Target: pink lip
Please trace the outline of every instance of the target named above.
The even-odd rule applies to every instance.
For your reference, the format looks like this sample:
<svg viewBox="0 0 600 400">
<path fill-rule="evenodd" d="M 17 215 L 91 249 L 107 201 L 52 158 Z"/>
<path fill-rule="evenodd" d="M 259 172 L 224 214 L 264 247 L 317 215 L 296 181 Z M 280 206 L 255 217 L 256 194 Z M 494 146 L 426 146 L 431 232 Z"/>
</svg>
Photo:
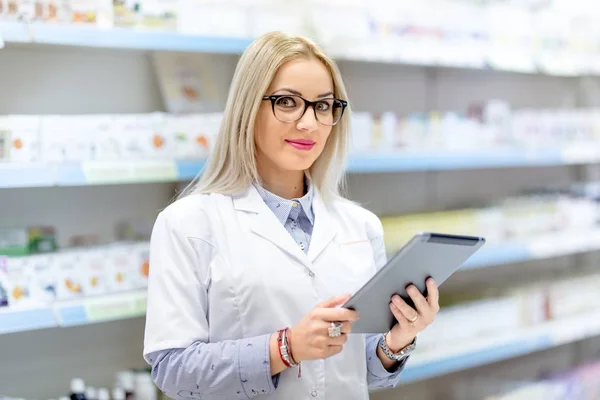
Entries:
<svg viewBox="0 0 600 400">
<path fill-rule="evenodd" d="M 314 141 L 305 139 L 298 139 L 294 140 L 286 140 L 286 142 L 295 148 L 301 150 L 306 150 L 304 151 L 310 150 L 314 147 L 315 143 Z"/>
</svg>

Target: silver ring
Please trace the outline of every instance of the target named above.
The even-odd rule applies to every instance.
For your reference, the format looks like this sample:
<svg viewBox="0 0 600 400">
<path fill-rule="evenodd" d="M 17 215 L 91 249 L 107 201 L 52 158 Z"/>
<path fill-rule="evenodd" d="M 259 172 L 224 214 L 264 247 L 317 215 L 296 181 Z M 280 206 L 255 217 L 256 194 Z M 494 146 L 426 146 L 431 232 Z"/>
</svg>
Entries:
<svg viewBox="0 0 600 400">
<path fill-rule="evenodd" d="M 342 334 L 341 330 L 343 326 L 343 322 L 331 322 L 330 326 L 328 329 L 328 333 L 329 337 L 338 337 Z"/>
</svg>

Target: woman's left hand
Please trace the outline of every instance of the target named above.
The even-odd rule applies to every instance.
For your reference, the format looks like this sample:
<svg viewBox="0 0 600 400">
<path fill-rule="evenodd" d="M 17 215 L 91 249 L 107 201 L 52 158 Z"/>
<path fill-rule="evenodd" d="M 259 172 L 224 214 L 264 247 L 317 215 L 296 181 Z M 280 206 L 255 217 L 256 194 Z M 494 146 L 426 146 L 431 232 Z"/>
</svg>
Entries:
<svg viewBox="0 0 600 400">
<path fill-rule="evenodd" d="M 407 288 L 407 292 L 416 307 L 416 310 L 410 306 L 398 295 L 393 296 L 390 304 L 390 308 L 398 323 L 392 329 L 386 337 L 387 344 L 391 351 L 397 352 L 411 343 L 417 335 L 433 322 L 440 309 L 439 302 L 439 293 L 437 285 L 433 279 L 429 278 L 426 283 L 427 289 L 427 298 L 424 297 L 416 287 L 412 285 Z"/>
</svg>

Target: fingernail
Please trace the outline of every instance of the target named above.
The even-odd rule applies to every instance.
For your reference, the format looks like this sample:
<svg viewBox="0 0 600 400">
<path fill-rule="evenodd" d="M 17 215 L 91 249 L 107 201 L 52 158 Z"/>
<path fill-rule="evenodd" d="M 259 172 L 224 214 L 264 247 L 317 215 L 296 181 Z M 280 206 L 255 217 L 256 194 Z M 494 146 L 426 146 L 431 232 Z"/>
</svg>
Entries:
<svg viewBox="0 0 600 400">
<path fill-rule="evenodd" d="M 397 308 L 394 303 L 390 303 L 392 308 L 396 310 L 397 310 Z"/>
<path fill-rule="evenodd" d="M 392 297 L 392 301 L 399 301 L 400 299 L 401 298 L 397 295 L 395 295 Z"/>
</svg>

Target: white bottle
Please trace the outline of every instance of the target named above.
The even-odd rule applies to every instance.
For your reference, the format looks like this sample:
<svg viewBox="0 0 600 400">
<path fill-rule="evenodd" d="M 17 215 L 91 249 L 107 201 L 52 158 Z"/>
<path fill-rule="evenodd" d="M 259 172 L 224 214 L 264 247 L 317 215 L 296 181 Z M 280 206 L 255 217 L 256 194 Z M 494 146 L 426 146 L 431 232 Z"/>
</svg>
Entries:
<svg viewBox="0 0 600 400">
<path fill-rule="evenodd" d="M 98 400 L 110 400 L 110 395 L 108 389 L 104 388 L 100 388 L 99 390 L 98 388 Z"/>
<path fill-rule="evenodd" d="M 125 392 L 123 389 L 119 388 L 114 388 L 112 394 L 112 396 L 113 400 L 124 400 L 126 399 Z"/>
<path fill-rule="evenodd" d="M 87 387 L 86 390 L 85 395 L 86 393 L 86 400 L 97 400 L 98 396 L 97 395 L 97 390 L 93 387 Z"/>
<path fill-rule="evenodd" d="M 71 399 L 74 400 L 85 400 L 85 384 L 83 380 L 79 378 L 75 378 L 71 380 Z"/>
<path fill-rule="evenodd" d="M 135 376 L 135 382 L 136 384 L 135 389 L 136 399 L 151 400 L 157 400 L 157 389 L 152 380 L 150 373 L 146 372 L 138 372 Z"/>
<path fill-rule="evenodd" d="M 123 370 L 125 371 L 121 371 L 117 374 L 115 387 L 122 389 L 125 393 L 126 399 L 130 399 L 135 396 L 135 375 L 133 371 L 127 370 Z"/>
</svg>

